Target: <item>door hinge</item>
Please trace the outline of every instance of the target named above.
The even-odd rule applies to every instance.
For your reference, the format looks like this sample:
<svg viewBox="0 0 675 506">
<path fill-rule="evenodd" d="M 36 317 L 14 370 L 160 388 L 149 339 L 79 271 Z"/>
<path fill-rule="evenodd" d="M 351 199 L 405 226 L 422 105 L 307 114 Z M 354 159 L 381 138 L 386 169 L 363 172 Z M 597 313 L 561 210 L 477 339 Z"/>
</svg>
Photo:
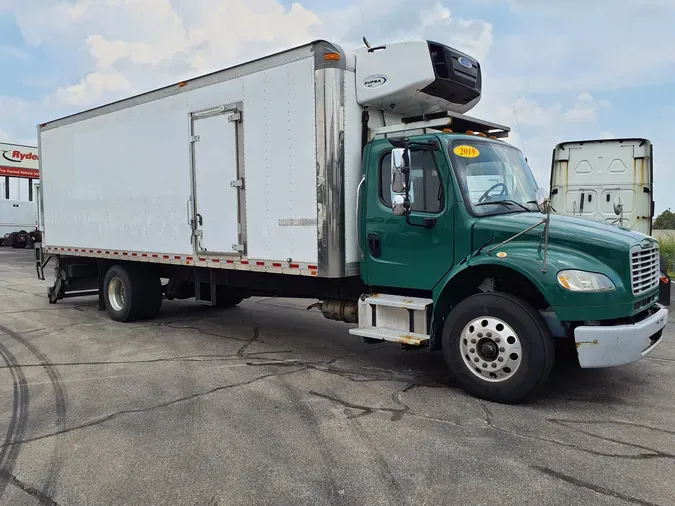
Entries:
<svg viewBox="0 0 675 506">
<path fill-rule="evenodd" d="M 246 247 L 242 244 L 233 244 L 232 246 L 232 250 L 235 251 L 242 253 L 244 252 L 245 248 Z"/>
<path fill-rule="evenodd" d="M 242 188 L 244 183 L 243 179 L 238 179 L 236 180 L 230 181 L 230 187 L 237 187 Z"/>
<path fill-rule="evenodd" d="M 228 119 L 231 122 L 237 122 L 241 121 L 241 113 L 237 112 L 238 113 L 234 113 L 229 116 Z"/>
<path fill-rule="evenodd" d="M 192 135 L 190 141 L 194 143 L 195 142 L 199 142 L 200 140 L 200 136 L 198 135 Z"/>
</svg>

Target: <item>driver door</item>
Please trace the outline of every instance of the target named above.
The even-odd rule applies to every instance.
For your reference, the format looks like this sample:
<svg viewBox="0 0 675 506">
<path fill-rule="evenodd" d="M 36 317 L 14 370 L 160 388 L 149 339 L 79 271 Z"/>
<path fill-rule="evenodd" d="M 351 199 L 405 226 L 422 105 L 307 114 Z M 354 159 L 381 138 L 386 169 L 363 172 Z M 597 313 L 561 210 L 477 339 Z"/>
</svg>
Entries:
<svg viewBox="0 0 675 506">
<path fill-rule="evenodd" d="M 373 146 L 369 155 L 363 249 L 365 254 L 362 269 L 364 282 L 372 286 L 431 290 L 453 264 L 453 195 L 447 162 L 440 151 L 431 151 L 411 148 L 410 194 L 412 209 L 409 218 L 412 225 L 408 224 L 405 216 L 395 216 L 392 211 L 391 172 L 391 144 L 385 142 Z M 428 219 L 434 224 L 430 229 L 420 226 Z"/>
</svg>

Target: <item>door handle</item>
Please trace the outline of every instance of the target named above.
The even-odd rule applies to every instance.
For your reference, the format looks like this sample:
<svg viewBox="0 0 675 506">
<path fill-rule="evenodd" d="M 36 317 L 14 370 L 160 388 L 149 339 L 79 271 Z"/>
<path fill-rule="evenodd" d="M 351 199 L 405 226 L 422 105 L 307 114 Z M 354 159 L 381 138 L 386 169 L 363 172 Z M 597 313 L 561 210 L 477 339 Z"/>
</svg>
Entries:
<svg viewBox="0 0 675 506">
<path fill-rule="evenodd" d="M 193 225 L 193 221 L 191 217 L 191 209 L 192 197 L 189 197 L 186 203 L 187 221 L 188 224 L 192 226 Z"/>
<path fill-rule="evenodd" d="M 381 257 L 381 242 L 379 234 L 374 233 L 370 233 L 368 236 L 368 246 L 372 256 L 376 258 Z"/>
</svg>

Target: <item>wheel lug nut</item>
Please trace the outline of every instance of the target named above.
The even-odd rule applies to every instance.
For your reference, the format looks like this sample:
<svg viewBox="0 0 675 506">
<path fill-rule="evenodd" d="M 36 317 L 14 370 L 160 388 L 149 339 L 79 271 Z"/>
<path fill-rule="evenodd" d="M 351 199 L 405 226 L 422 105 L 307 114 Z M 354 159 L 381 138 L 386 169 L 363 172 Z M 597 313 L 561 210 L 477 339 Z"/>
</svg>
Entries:
<svg viewBox="0 0 675 506">
<path fill-rule="evenodd" d="M 497 364 L 493 363 L 491 364 L 492 368 L 496 368 L 497 366 Z"/>
<path fill-rule="evenodd" d="M 482 366 L 483 368 L 487 368 L 487 364 L 485 363 L 483 363 Z"/>
<path fill-rule="evenodd" d="M 472 344 L 476 344 L 477 343 L 476 339 L 472 339 L 471 342 Z"/>
<path fill-rule="evenodd" d="M 492 333 L 490 332 L 488 332 L 487 335 L 488 338 L 491 338 L 492 337 Z"/>
<path fill-rule="evenodd" d="M 500 347 L 500 352 L 505 352 L 505 348 L 504 347 Z"/>
<path fill-rule="evenodd" d="M 500 338 L 498 337 L 496 337 L 495 340 L 496 343 L 500 343 Z"/>
<path fill-rule="evenodd" d="M 475 353 L 475 350 L 476 349 L 472 348 L 468 351 L 470 351 L 470 353 Z"/>
<path fill-rule="evenodd" d="M 478 362 L 479 361 L 478 357 L 475 357 L 474 360 L 474 362 Z"/>
<path fill-rule="evenodd" d="M 505 361 L 504 360 L 504 358 L 502 357 L 498 357 L 498 361 L 501 362 Z"/>
<path fill-rule="evenodd" d="M 483 336 L 483 334 L 482 333 L 478 333 L 477 336 L 478 338 L 482 338 Z"/>
</svg>

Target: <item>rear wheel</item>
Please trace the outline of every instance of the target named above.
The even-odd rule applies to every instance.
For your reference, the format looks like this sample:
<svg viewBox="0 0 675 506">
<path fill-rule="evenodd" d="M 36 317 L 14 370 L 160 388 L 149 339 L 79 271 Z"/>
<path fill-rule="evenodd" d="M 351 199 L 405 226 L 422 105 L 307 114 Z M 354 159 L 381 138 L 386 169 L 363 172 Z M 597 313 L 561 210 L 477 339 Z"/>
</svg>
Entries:
<svg viewBox="0 0 675 506">
<path fill-rule="evenodd" d="M 443 328 L 442 347 L 446 363 L 466 391 L 479 398 L 502 403 L 517 403 L 535 395 L 545 383 L 553 366 L 555 355 L 554 343 L 547 325 L 539 313 L 527 302 L 510 294 L 500 293 L 483 293 L 469 297 L 456 306 L 448 317 Z"/>
<path fill-rule="evenodd" d="M 223 309 L 226 308 L 230 308 L 236 306 L 244 300 L 245 296 L 240 292 L 227 287 L 222 287 L 218 286 L 217 289 L 216 298 L 216 302 L 215 307 Z"/>
<path fill-rule="evenodd" d="M 113 320 L 121 322 L 127 322 L 154 317 L 160 309 L 162 301 L 161 283 L 160 279 L 136 266 L 130 265 L 114 265 L 108 270 L 104 279 L 104 299 L 107 310 Z"/>
</svg>

